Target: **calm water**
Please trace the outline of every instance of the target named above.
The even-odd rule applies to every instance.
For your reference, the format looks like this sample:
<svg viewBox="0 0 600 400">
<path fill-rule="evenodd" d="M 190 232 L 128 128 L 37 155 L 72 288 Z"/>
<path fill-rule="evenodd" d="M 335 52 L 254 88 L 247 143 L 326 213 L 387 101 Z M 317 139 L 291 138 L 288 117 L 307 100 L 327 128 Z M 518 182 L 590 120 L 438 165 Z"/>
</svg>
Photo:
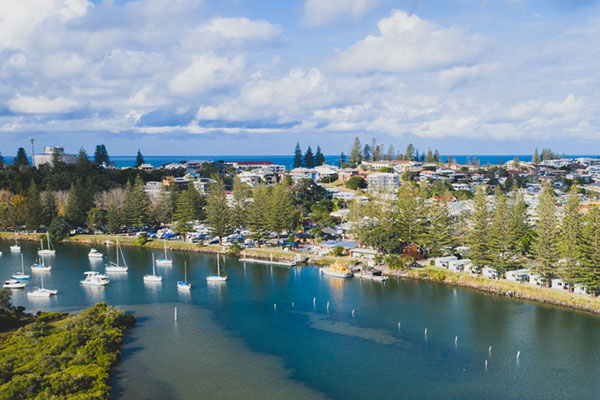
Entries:
<svg viewBox="0 0 600 400">
<path fill-rule="evenodd" d="M 229 279 L 226 284 L 208 285 L 204 277 L 216 269 L 216 259 L 212 256 L 175 252 L 173 267 L 157 267 L 164 281 L 157 285 L 143 284 L 142 276 L 151 271 L 151 252 L 138 248 L 123 248 L 130 267 L 129 274 L 115 275 L 107 288 L 89 288 L 78 286 L 85 270 L 103 270 L 103 262 L 90 262 L 87 256 L 90 247 L 73 244 L 57 245 L 57 256 L 49 258 L 53 271 L 33 274 L 31 285 L 37 286 L 43 273 L 45 287 L 59 289 L 55 299 L 31 301 L 23 291 L 15 291 L 14 302 L 31 310 L 77 310 L 101 301 L 135 312 L 139 325 L 127 336 L 122 360 L 112 377 L 113 396 L 124 399 L 177 399 L 200 398 L 229 399 L 397 399 L 447 398 L 526 399 L 596 399 L 600 390 L 600 318 L 588 314 L 420 282 L 392 280 L 384 284 L 356 279 L 344 281 L 321 277 L 316 268 L 287 268 L 241 263 L 229 256 L 224 262 Z M 0 242 L 0 279 L 6 279 L 19 267 L 19 257 L 9 252 L 10 242 Z M 175 282 L 183 277 L 183 261 L 188 263 L 188 278 L 194 286 L 190 295 L 177 293 Z M 26 266 L 31 265 L 37 249 L 36 243 L 22 243 Z M 114 247 L 98 246 L 106 253 L 114 254 Z M 174 307 L 178 307 L 178 321 L 173 321 Z M 517 351 L 521 352 L 520 361 L 515 360 Z"/>
</svg>

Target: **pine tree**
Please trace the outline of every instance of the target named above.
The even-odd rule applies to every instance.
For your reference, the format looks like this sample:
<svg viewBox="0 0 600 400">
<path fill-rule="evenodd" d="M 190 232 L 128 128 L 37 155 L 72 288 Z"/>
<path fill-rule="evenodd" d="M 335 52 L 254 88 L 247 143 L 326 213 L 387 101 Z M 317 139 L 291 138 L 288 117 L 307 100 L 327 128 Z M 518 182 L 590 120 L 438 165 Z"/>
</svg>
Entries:
<svg viewBox="0 0 600 400">
<path fill-rule="evenodd" d="M 0 168 L 4 168 L 6 164 L 4 159 L 0 151 Z"/>
<path fill-rule="evenodd" d="M 372 160 L 375 161 L 381 161 L 382 159 L 382 147 L 379 145 L 377 145 L 373 148 L 372 153 Z"/>
<path fill-rule="evenodd" d="M 423 236 L 424 225 L 423 216 L 424 212 L 423 201 L 417 194 L 417 190 L 415 188 L 405 185 L 399 189 L 398 200 L 396 204 L 398 215 L 398 228 L 402 239 L 406 244 L 418 243 Z"/>
<path fill-rule="evenodd" d="M 95 150 L 94 157 L 94 162 L 98 165 L 103 165 L 103 164 L 107 165 L 111 162 L 110 161 L 108 153 L 104 144 L 100 144 L 102 145 L 97 145 Z"/>
<path fill-rule="evenodd" d="M 489 242 L 491 265 L 502 277 L 505 270 L 515 269 L 516 265 L 515 261 L 516 247 L 512 233 L 512 216 L 508 206 L 505 194 L 501 191 L 499 186 L 496 186 L 495 195 L 495 208 L 491 221 L 489 231 Z"/>
<path fill-rule="evenodd" d="M 136 157 L 136 162 L 135 167 L 138 167 L 144 164 L 144 159 L 140 150 L 138 149 Z"/>
<path fill-rule="evenodd" d="M 355 137 L 353 145 L 350 153 L 349 160 L 349 164 L 351 168 L 354 168 L 361 163 L 362 159 L 361 149 L 361 145 L 360 141 L 358 137 Z"/>
<path fill-rule="evenodd" d="M 415 150 L 413 145 L 409 143 L 406 148 L 404 156 L 404 160 L 411 161 L 413 160 L 414 156 Z"/>
<path fill-rule="evenodd" d="M 77 181 L 72 185 L 68 195 L 65 213 L 65 218 L 72 227 L 81 227 L 85 226 L 88 212 L 93 206 L 93 189 L 91 186 L 91 182 L 88 177 L 85 187 L 80 181 Z"/>
<path fill-rule="evenodd" d="M 304 164 L 306 168 L 314 168 L 315 164 L 315 161 L 314 156 L 312 152 L 312 150 L 310 146 L 308 146 L 307 150 L 304 157 Z"/>
<path fill-rule="evenodd" d="M 527 207 L 522 194 L 514 190 L 513 189 L 514 199 L 514 203 L 512 206 L 512 241 L 516 244 L 518 252 L 522 256 L 529 252 L 532 238 L 532 233 L 531 228 L 528 222 Z"/>
<path fill-rule="evenodd" d="M 425 157 L 425 163 L 433 163 L 434 161 L 434 157 L 432 152 L 431 149 L 428 149 L 428 150 Z"/>
<path fill-rule="evenodd" d="M 267 212 L 266 216 L 268 221 L 267 224 L 270 230 L 278 233 L 278 235 L 285 230 L 292 230 L 294 223 L 294 207 L 290 193 L 289 188 L 283 185 L 277 185 L 272 188 L 270 199 L 268 203 Z"/>
<path fill-rule="evenodd" d="M 124 209 L 124 215 L 125 221 L 129 226 L 138 227 L 148 226 L 151 222 L 151 211 L 149 199 L 144 189 L 144 183 L 139 175 L 137 174 L 133 186 L 129 181 L 126 188 L 126 193 Z"/>
<path fill-rule="evenodd" d="M 98 207 L 94 207 L 89 210 L 87 217 L 86 223 L 88 227 L 94 231 L 97 231 L 101 229 L 107 221 L 107 212 L 103 209 Z"/>
<path fill-rule="evenodd" d="M 41 222 L 43 226 L 48 227 L 54 218 L 58 215 L 56 203 L 56 199 L 55 194 L 51 191 L 45 191 L 42 196 L 42 202 L 40 214 L 41 214 Z"/>
<path fill-rule="evenodd" d="M 184 236 L 184 240 L 188 239 L 184 235 L 193 230 L 193 222 L 195 219 L 195 213 L 194 200 L 191 192 L 185 190 L 180 192 L 177 198 L 176 209 L 173 218 L 176 223 L 175 228 L 175 232 Z"/>
<path fill-rule="evenodd" d="M 27 155 L 24 148 L 23 147 L 19 147 L 15 158 L 13 161 L 13 165 L 18 168 L 21 167 L 29 165 L 29 162 L 27 158 Z"/>
<path fill-rule="evenodd" d="M 231 210 L 231 224 L 234 229 L 241 229 L 246 226 L 248 207 L 248 199 L 251 193 L 248 186 L 243 183 L 240 179 L 236 177 L 233 183 L 233 198 Z"/>
<path fill-rule="evenodd" d="M 339 164 L 339 168 L 345 168 L 346 166 L 346 159 L 344 154 L 343 151 L 340 155 Z"/>
<path fill-rule="evenodd" d="M 564 280 L 572 289 L 572 284 L 576 283 L 581 277 L 580 267 L 582 259 L 582 235 L 583 231 L 582 220 L 580 212 L 580 202 L 577 193 L 577 186 L 573 185 L 571 189 L 564 208 L 564 214 L 560 226 L 560 254 L 563 261 L 562 266 L 561 276 Z"/>
<path fill-rule="evenodd" d="M 27 192 L 26 199 L 25 222 L 27 230 L 38 230 L 42 225 L 42 213 L 40 212 L 42 209 L 42 203 L 40 193 L 37 186 L 33 180 Z"/>
<path fill-rule="evenodd" d="M 257 241 L 258 245 L 260 245 L 260 241 L 267 237 L 269 232 L 268 222 L 265 216 L 267 215 L 270 201 L 270 194 L 271 188 L 262 186 L 255 189 L 253 193 L 253 200 L 248 209 L 247 222 L 251 238 Z"/>
<path fill-rule="evenodd" d="M 228 235 L 232 232 L 230 214 L 225 188 L 222 180 L 218 177 L 217 182 L 211 185 L 208 193 L 206 210 L 207 220 L 211 234 L 218 237 L 220 242 L 222 238 Z"/>
<path fill-rule="evenodd" d="M 479 168 L 481 165 L 481 163 L 479 159 L 475 156 L 473 156 L 473 160 L 472 162 L 473 166 L 476 166 L 474 167 Z"/>
<path fill-rule="evenodd" d="M 597 206 L 591 206 L 585 219 L 585 225 L 583 231 L 583 242 L 582 255 L 583 267 L 580 272 L 579 282 L 585 286 L 592 294 L 595 298 L 598 295 L 597 291 L 600 284 L 600 208 Z"/>
<path fill-rule="evenodd" d="M 107 230 L 112 234 L 120 232 L 121 228 L 123 224 L 123 218 L 122 211 L 118 208 L 116 204 L 110 204 L 107 210 Z"/>
<path fill-rule="evenodd" d="M 388 151 L 386 156 L 386 160 L 390 161 L 394 159 L 396 153 L 395 152 L 394 146 L 390 144 L 388 148 Z"/>
<path fill-rule="evenodd" d="M 556 266 L 559 256 L 559 252 L 558 243 L 559 235 L 554 194 L 551 186 L 546 182 L 539 198 L 539 204 L 536 211 L 538 219 L 536 223 L 535 230 L 536 235 L 533 241 L 532 250 L 535 260 L 534 267 L 534 271 L 547 281 L 545 285 L 550 286 L 550 280 L 555 276 L 556 270 Z"/>
<path fill-rule="evenodd" d="M 485 185 L 480 185 L 476 191 L 473 200 L 473 209 L 471 215 L 471 230 L 468 236 L 468 241 L 470 249 L 470 258 L 475 266 L 482 267 L 486 266 L 490 264 L 490 256 L 488 239 L 490 220 L 490 214 L 488 210 L 487 197 L 487 189 Z"/>
<path fill-rule="evenodd" d="M 441 163 L 442 162 L 440 154 L 437 149 L 434 152 L 433 156 L 433 160 L 434 162 Z"/>
<path fill-rule="evenodd" d="M 363 148 L 363 160 L 366 161 L 371 161 L 371 147 L 367 144 L 365 144 Z"/>
<path fill-rule="evenodd" d="M 293 163 L 294 168 L 301 168 L 303 165 L 303 160 L 302 151 L 300 146 L 299 143 L 297 143 L 295 148 L 294 155 L 294 165 Z"/>
<path fill-rule="evenodd" d="M 538 152 L 538 148 L 536 147 L 534 151 L 534 153 L 532 159 L 532 163 L 535 164 L 540 164 L 541 162 L 541 160 Z"/>
<path fill-rule="evenodd" d="M 449 194 L 445 193 L 441 198 L 433 201 L 429 207 L 428 213 L 429 215 L 429 224 L 425 232 L 425 242 L 429 248 L 430 255 L 434 257 L 438 257 L 444 254 L 444 250 L 452 246 L 453 242 L 453 222 L 449 210 L 448 204 Z"/>
<path fill-rule="evenodd" d="M 320 146 L 317 146 L 317 148 L 315 156 L 315 165 L 317 166 L 324 165 L 325 163 L 325 158 L 321 150 Z"/>
<path fill-rule="evenodd" d="M 169 223 L 173 221 L 173 217 L 174 211 L 173 202 L 171 198 L 171 193 L 164 188 L 162 188 L 159 193 L 153 208 L 153 216 L 157 223 L 161 225 Z"/>
</svg>

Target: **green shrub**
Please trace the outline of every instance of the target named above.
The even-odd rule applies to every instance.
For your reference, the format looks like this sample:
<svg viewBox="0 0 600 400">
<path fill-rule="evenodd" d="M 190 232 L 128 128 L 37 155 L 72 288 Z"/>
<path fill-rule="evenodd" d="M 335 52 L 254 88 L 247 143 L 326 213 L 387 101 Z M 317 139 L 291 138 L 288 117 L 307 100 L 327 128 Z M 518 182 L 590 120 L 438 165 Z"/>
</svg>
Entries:
<svg viewBox="0 0 600 400">
<path fill-rule="evenodd" d="M 357 176 L 353 176 L 345 184 L 347 188 L 354 190 L 356 190 L 360 188 L 366 188 L 367 184 L 365 180 L 361 177 Z"/>
<path fill-rule="evenodd" d="M 344 252 L 344 248 L 341 246 L 336 246 L 331 250 L 330 254 L 337 257 L 342 256 Z"/>
<path fill-rule="evenodd" d="M 140 245 L 143 246 L 148 242 L 148 235 L 144 232 L 138 236 L 138 238 L 136 242 Z"/>
</svg>

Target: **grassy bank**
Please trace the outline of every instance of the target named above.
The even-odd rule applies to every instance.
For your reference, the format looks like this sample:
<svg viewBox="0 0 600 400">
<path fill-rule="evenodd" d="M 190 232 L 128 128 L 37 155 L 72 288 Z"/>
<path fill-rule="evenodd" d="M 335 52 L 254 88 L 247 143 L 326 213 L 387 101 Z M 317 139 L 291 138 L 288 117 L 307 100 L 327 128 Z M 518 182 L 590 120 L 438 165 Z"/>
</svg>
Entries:
<svg viewBox="0 0 600 400">
<path fill-rule="evenodd" d="M 600 298 L 596 298 L 589 296 L 551 289 L 538 287 L 525 283 L 519 283 L 506 280 L 496 280 L 480 277 L 473 277 L 468 274 L 462 273 L 456 273 L 441 268 L 433 267 L 426 267 L 421 269 L 397 270 L 390 270 L 389 275 L 405 279 L 414 279 L 430 281 L 460 287 L 474 289 L 479 291 L 531 301 L 539 302 L 576 309 L 593 313 L 600 314 Z"/>
<path fill-rule="evenodd" d="M 0 399 L 110 399 L 109 370 L 119 359 L 124 332 L 135 324 L 135 318 L 104 303 L 99 303 L 90 309 L 69 316 L 56 319 L 53 314 L 41 314 L 30 323 L 11 334 L 0 346 Z"/>
</svg>

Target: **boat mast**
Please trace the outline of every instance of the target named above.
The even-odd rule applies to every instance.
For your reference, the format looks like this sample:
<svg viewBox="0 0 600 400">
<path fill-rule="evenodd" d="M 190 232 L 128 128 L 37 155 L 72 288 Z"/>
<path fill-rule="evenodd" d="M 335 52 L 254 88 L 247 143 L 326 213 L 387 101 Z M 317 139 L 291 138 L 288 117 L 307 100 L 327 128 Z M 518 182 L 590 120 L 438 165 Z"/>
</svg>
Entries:
<svg viewBox="0 0 600 400">
<path fill-rule="evenodd" d="M 21 253 L 21 259 L 22 273 L 24 276 L 24 264 L 23 257 L 23 253 Z"/>
<path fill-rule="evenodd" d="M 184 261 L 184 283 L 188 284 L 187 283 L 187 261 Z"/>
<path fill-rule="evenodd" d="M 154 253 L 152 253 L 152 258 L 153 272 L 153 276 L 157 275 L 155 273 L 155 262 Z"/>
<path fill-rule="evenodd" d="M 220 256 L 221 255 L 217 254 L 217 262 L 218 272 L 218 276 L 220 276 Z"/>
<path fill-rule="evenodd" d="M 167 258 L 167 252 L 166 243 L 166 239 L 163 239 L 164 245 L 164 257 L 166 261 Z"/>
</svg>

